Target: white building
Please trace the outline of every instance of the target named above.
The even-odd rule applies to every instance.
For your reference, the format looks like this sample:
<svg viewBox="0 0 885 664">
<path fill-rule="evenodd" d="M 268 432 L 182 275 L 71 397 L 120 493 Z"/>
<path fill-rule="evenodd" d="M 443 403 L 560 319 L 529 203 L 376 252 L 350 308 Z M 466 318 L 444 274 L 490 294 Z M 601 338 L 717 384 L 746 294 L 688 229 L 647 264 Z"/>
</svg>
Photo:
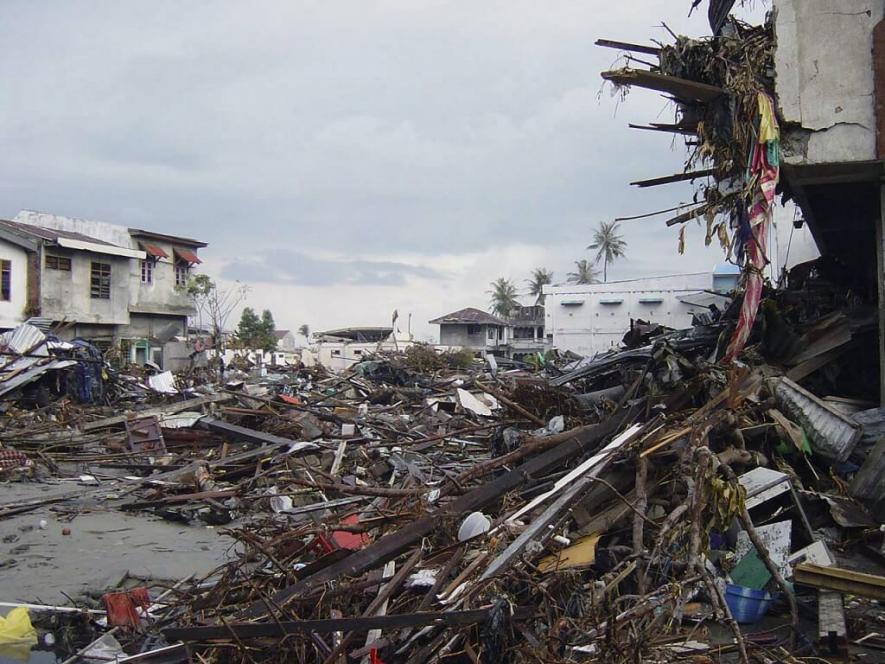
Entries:
<svg viewBox="0 0 885 664">
<path fill-rule="evenodd" d="M 413 343 L 411 336 L 398 337 L 392 327 L 351 327 L 317 333 L 315 337 L 317 343 L 313 349 L 317 363 L 333 371 L 343 371 L 378 351 L 403 351 Z"/>
<path fill-rule="evenodd" d="M 735 288 L 738 277 L 738 268 L 724 263 L 711 272 L 654 277 L 583 285 L 571 284 L 543 287 L 546 298 L 546 332 L 552 335 L 553 348 L 562 351 L 568 350 L 583 356 L 591 356 L 617 347 L 630 327 L 631 319 L 656 323 L 677 329 L 689 327 L 694 313 L 707 313 L 712 303 L 722 310 L 729 300 L 723 294 Z"/>
</svg>

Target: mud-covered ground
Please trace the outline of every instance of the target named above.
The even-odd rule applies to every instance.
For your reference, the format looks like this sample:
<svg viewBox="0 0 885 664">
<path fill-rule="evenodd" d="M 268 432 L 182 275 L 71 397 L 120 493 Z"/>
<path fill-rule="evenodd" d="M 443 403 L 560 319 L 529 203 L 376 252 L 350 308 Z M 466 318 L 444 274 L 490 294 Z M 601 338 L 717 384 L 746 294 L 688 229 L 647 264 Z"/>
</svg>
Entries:
<svg viewBox="0 0 885 664">
<path fill-rule="evenodd" d="M 100 494 L 89 497 L 87 508 L 78 514 L 70 502 L 44 506 L 32 511 L 0 520 L 0 602 L 22 602 L 71 605 L 70 598 L 99 593 L 117 584 L 125 574 L 155 579 L 178 580 L 193 574 L 206 573 L 224 561 L 233 542 L 213 528 L 196 521 L 192 525 L 170 522 L 142 513 L 125 514 L 111 507 Z M 76 484 L 47 484 L 16 482 L 0 484 L 0 504 L 43 498 L 79 490 Z"/>
</svg>

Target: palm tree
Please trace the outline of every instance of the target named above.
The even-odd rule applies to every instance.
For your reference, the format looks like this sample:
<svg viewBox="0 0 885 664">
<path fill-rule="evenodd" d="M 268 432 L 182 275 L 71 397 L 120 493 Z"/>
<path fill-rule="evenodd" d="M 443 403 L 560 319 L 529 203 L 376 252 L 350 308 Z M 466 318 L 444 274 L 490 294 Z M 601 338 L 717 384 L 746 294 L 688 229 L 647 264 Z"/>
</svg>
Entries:
<svg viewBox="0 0 885 664">
<path fill-rule="evenodd" d="M 520 305 L 516 299 L 517 293 L 516 286 L 508 279 L 502 277 L 490 283 L 491 290 L 487 292 L 491 295 L 490 303 L 492 308 L 492 312 L 501 317 L 506 318 Z"/>
<path fill-rule="evenodd" d="M 594 261 L 596 263 L 603 261 L 603 275 L 604 281 L 607 281 L 607 266 L 618 258 L 625 257 L 626 243 L 618 232 L 618 222 L 613 221 L 611 222 L 601 222 L 599 226 L 594 232 L 593 237 L 593 241 L 586 249 L 597 251 L 596 257 Z"/>
<path fill-rule="evenodd" d="M 543 268 L 537 268 L 532 271 L 532 277 L 527 281 L 529 285 L 529 294 L 535 297 L 536 304 L 543 304 L 545 299 L 543 292 L 543 287 L 552 283 L 553 276 L 553 272 Z"/>
<path fill-rule="evenodd" d="M 310 329 L 308 325 L 309 324 L 303 324 L 299 327 L 298 332 L 299 334 L 305 337 L 305 339 L 309 339 L 310 333 Z"/>
<path fill-rule="evenodd" d="M 586 259 L 582 259 L 578 261 L 575 261 L 576 271 L 568 273 L 568 282 L 576 284 L 589 284 L 598 283 L 598 271 L 594 268 L 592 263 Z"/>
</svg>

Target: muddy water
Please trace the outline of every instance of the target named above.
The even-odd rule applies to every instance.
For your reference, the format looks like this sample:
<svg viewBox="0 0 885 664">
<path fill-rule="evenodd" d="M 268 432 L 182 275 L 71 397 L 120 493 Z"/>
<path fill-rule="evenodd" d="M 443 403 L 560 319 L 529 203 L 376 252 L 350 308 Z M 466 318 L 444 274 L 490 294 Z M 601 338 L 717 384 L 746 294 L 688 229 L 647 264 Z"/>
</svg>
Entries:
<svg viewBox="0 0 885 664">
<path fill-rule="evenodd" d="M 126 574 L 157 579 L 178 580 L 190 575 L 207 573 L 228 558 L 232 541 L 214 529 L 196 521 L 191 525 L 170 522 L 140 513 L 124 514 L 113 509 L 99 498 L 90 502 L 90 510 L 70 520 L 49 506 L 24 514 L 0 520 L 0 601 L 71 605 L 65 595 L 75 598 L 84 594 L 100 592 L 114 585 Z M 14 501 L 36 499 L 69 490 L 77 490 L 76 485 L 54 486 L 23 483 L 0 483 L 0 504 Z M 70 535 L 62 534 L 65 528 L 70 529 Z"/>
</svg>

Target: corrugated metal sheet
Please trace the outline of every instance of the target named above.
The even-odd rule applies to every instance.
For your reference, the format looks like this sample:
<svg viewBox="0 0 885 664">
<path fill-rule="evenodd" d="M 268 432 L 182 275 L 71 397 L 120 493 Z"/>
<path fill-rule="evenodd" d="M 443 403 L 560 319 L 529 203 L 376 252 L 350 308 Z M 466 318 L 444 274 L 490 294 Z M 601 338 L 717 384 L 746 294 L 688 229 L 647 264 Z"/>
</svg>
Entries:
<svg viewBox="0 0 885 664">
<path fill-rule="evenodd" d="M 862 436 L 862 427 L 851 418 L 839 412 L 817 397 L 786 377 L 771 380 L 771 387 L 781 409 L 795 422 L 800 426 L 808 437 L 814 452 L 827 459 L 837 462 L 845 462 Z"/>
<path fill-rule="evenodd" d="M 45 334 L 35 326 L 25 323 L 3 334 L 0 338 L 0 346 L 11 352 L 22 354 L 23 353 L 49 355 L 45 348 L 41 349 L 36 348 L 41 342 L 45 342 L 46 338 Z"/>
</svg>

